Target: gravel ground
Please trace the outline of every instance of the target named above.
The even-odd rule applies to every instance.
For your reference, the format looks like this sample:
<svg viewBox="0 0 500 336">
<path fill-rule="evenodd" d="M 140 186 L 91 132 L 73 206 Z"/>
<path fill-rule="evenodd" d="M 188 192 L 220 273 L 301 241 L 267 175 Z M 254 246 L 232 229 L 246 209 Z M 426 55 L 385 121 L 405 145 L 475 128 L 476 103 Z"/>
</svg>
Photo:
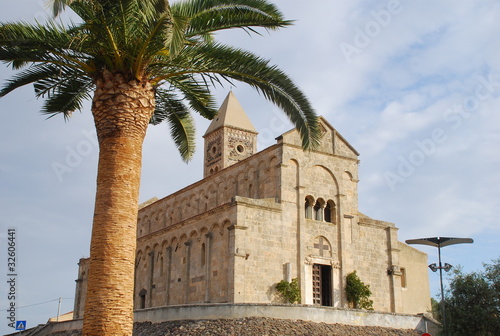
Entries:
<svg viewBox="0 0 500 336">
<path fill-rule="evenodd" d="M 333 324 L 317 323 L 299 320 L 287 320 L 256 317 L 251 318 L 233 319 L 171 321 L 154 324 L 149 322 L 135 323 L 133 336 L 164 336 L 175 335 L 190 336 L 194 335 L 205 336 L 260 336 L 317 335 L 340 336 L 380 336 L 384 335 L 393 336 L 420 336 L 419 332 L 412 330 L 405 330 L 377 327 L 366 327 L 337 324 Z M 60 332 L 50 334 L 50 336 L 80 336 L 81 332 L 77 329 L 72 331 Z"/>
</svg>

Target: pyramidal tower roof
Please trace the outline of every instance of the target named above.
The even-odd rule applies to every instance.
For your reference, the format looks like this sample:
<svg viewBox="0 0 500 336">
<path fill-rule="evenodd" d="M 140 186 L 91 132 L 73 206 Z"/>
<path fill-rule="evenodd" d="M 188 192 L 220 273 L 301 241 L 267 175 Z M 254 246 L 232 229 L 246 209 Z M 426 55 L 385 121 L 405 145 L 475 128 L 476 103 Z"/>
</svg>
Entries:
<svg viewBox="0 0 500 336">
<path fill-rule="evenodd" d="M 207 135 L 222 127 L 230 127 L 242 129 L 256 133 L 257 133 L 253 125 L 243 109 L 239 102 L 231 90 L 226 97 L 218 112 L 216 116 L 212 121 L 205 133 Z"/>
</svg>

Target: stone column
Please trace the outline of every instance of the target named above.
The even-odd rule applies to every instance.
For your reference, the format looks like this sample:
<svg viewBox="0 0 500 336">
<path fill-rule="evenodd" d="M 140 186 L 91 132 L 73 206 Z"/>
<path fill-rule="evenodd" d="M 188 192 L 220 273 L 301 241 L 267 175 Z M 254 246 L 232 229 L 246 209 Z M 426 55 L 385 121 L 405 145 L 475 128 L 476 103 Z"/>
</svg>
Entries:
<svg viewBox="0 0 500 336">
<path fill-rule="evenodd" d="M 210 295 L 211 283 L 211 260 L 212 240 L 213 234 L 210 232 L 205 235 L 206 239 L 206 243 L 205 264 L 205 302 L 209 303 L 211 299 Z"/>
<path fill-rule="evenodd" d="M 389 284 L 390 300 L 391 298 L 390 304 L 391 312 L 396 313 L 402 312 L 401 278 L 400 278 L 402 274 L 400 269 L 399 256 L 400 249 L 398 248 L 397 231 L 398 229 L 394 227 L 386 227 L 387 241 L 387 245 L 388 269 L 387 271 Z"/>
<path fill-rule="evenodd" d="M 244 274 L 241 270 L 245 268 L 241 263 L 242 259 L 243 261 L 247 258 L 246 252 L 238 248 L 238 236 L 236 231 L 245 230 L 249 227 L 234 225 L 228 226 L 229 234 L 229 254 L 230 260 L 228 272 L 229 273 L 228 282 L 228 290 L 229 302 L 241 302 L 241 296 L 237 296 L 238 287 L 244 280 Z"/>
<path fill-rule="evenodd" d="M 167 264 L 166 271 L 166 275 L 165 296 L 165 305 L 169 305 L 170 303 L 170 294 L 171 276 L 172 266 L 172 247 L 170 246 L 166 248 L 166 260 Z"/>
<path fill-rule="evenodd" d="M 154 278 L 154 250 L 150 252 L 149 252 L 150 272 L 149 276 L 148 293 L 148 299 L 149 307 L 153 307 L 153 298 Z"/>
<path fill-rule="evenodd" d="M 295 187 L 297 196 L 296 203 L 296 210 L 297 216 L 296 220 L 297 224 L 297 238 L 296 242 L 297 256 L 297 270 L 298 280 L 300 285 L 301 297 L 301 303 L 303 304 L 307 302 L 309 292 L 308 287 L 309 284 L 306 284 L 306 278 L 307 278 L 305 273 L 306 269 L 305 264 L 305 248 L 306 242 L 304 241 L 305 233 L 304 235 L 305 219 L 305 211 L 304 204 L 305 200 L 304 187 L 299 185 Z M 297 177 L 297 184 L 299 178 Z M 299 173 L 297 172 L 297 176 Z M 312 282 L 310 285 L 312 286 Z"/>
<path fill-rule="evenodd" d="M 337 216 L 338 215 L 337 229 L 338 235 L 337 242 L 338 240 L 338 258 L 339 264 L 338 281 L 338 285 L 341 290 L 340 293 L 340 299 L 339 306 L 343 307 L 347 305 L 347 300 L 345 294 L 344 287 L 344 283 L 345 269 L 348 268 L 351 263 L 348 260 L 348 249 L 352 249 L 352 246 L 347 246 L 346 241 L 346 227 L 351 221 L 352 216 L 345 213 L 345 208 L 347 208 L 346 200 L 346 196 L 340 193 L 336 196 L 337 208 L 338 214 L 334 214 Z M 347 219 L 345 216 L 347 215 Z"/>
<path fill-rule="evenodd" d="M 335 307 L 341 308 L 342 306 L 342 298 L 344 290 L 343 289 L 340 284 L 340 263 L 337 261 L 332 261 L 332 287 L 333 297 L 332 306 Z"/>
<path fill-rule="evenodd" d="M 192 242 L 189 240 L 184 243 L 186 247 L 186 257 L 185 278 L 185 299 L 184 301 L 186 304 L 189 303 L 189 296 L 190 282 L 190 278 L 191 248 Z"/>
</svg>

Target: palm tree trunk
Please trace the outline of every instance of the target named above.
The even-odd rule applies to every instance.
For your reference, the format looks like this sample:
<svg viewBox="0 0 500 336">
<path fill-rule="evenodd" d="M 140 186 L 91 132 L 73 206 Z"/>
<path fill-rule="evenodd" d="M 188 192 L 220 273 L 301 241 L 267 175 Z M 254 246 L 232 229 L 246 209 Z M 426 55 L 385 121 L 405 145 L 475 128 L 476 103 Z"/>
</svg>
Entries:
<svg viewBox="0 0 500 336">
<path fill-rule="evenodd" d="M 92 108 L 99 144 L 99 157 L 95 206 L 90 251 L 90 259 L 83 329 L 83 336 L 132 335 L 133 325 L 133 308 L 134 268 L 136 248 L 136 230 L 138 210 L 138 203 L 142 158 L 142 147 L 148 123 L 154 110 L 154 93 L 150 83 L 126 79 L 123 75 L 104 72 L 103 77 L 96 80 L 96 88 Z"/>
</svg>

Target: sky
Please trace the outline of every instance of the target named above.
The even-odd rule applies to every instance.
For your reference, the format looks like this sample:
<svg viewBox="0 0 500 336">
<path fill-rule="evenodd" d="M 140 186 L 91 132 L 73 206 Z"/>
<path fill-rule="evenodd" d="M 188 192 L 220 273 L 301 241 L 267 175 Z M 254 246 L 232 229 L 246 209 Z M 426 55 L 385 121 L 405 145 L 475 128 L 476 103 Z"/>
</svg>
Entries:
<svg viewBox="0 0 500 336">
<path fill-rule="evenodd" d="M 448 246 L 442 250 L 443 262 L 462 266 L 465 272 L 482 270 L 482 265 L 500 257 L 498 215 L 500 207 L 500 42 L 492 36 L 500 30 L 500 3 L 494 0 L 472 1 L 353 1 L 310 1 L 274 0 L 287 19 L 295 19 L 294 25 L 285 29 L 251 36 L 240 30 L 217 35 L 220 41 L 249 50 L 268 59 L 287 73 L 309 98 L 317 113 L 325 117 L 360 153 L 359 178 L 359 210 L 368 216 L 397 224 L 400 240 L 437 236 L 474 238 L 474 244 Z M 5 274 L 0 290 L 0 315 L 8 315 L 7 231 L 13 227 L 16 233 L 17 317 L 32 327 L 58 314 L 58 299 L 62 297 L 61 314 L 72 310 L 79 258 L 88 257 L 94 198 L 98 149 L 89 104 L 67 122 L 58 117 L 48 119 L 39 113 L 42 102 L 36 99 L 32 87 L 24 87 L 0 99 L 0 279 Z M 196 117 L 198 150 L 189 165 L 183 162 L 172 144 L 166 125 L 150 127 L 145 141 L 140 203 L 156 196 L 163 197 L 202 178 L 202 136 L 210 122 Z M 214 92 L 220 105 L 229 90 L 233 91 L 259 133 L 259 151 L 273 144 L 277 136 L 292 128 L 282 112 L 245 84 L 217 88 Z M 50 15 L 42 0 L 16 0 L 0 11 L 0 22 L 44 20 Z M 432 296 L 439 294 L 439 276 L 429 271 Z M 429 263 L 437 262 L 437 249 L 414 245 L 429 255 Z M 0 65 L 0 84 L 13 74 L 5 65 Z M 0 321 L 0 333 L 13 332 L 3 316 Z"/>
</svg>

